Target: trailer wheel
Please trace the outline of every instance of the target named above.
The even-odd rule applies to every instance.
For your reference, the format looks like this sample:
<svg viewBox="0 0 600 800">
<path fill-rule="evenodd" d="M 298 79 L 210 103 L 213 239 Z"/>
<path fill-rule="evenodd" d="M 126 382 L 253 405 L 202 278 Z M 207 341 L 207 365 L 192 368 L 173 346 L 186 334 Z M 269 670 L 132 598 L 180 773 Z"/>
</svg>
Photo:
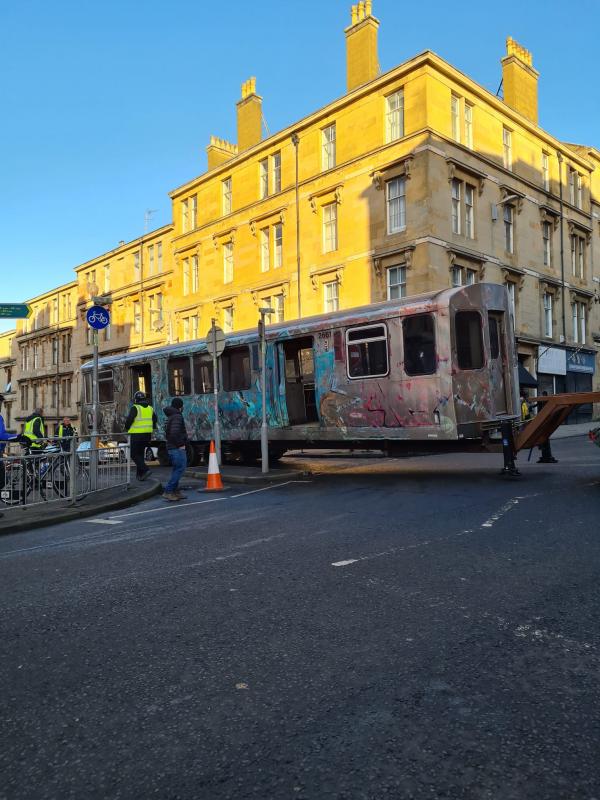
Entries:
<svg viewBox="0 0 600 800">
<path fill-rule="evenodd" d="M 196 467 L 200 466 L 203 462 L 204 448 L 200 445 L 196 445 L 189 443 L 186 446 L 186 454 L 187 462 L 188 466 L 192 467 Z"/>
</svg>

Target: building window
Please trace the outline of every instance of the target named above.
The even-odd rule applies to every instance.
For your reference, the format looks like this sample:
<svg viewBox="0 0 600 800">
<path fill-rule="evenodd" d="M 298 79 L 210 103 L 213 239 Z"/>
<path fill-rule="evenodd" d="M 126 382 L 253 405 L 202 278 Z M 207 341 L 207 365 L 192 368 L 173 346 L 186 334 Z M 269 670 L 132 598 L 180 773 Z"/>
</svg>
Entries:
<svg viewBox="0 0 600 800">
<path fill-rule="evenodd" d="M 232 211 L 232 178 L 228 177 L 222 181 L 222 211 L 223 215 L 229 215 Z"/>
<path fill-rule="evenodd" d="M 512 131 L 503 125 L 503 161 L 504 167 L 508 170 L 512 170 L 513 159 L 512 158 Z"/>
<path fill-rule="evenodd" d="M 140 301 L 133 301 L 133 312 L 134 328 L 134 332 L 138 334 L 141 333 L 141 306 Z"/>
<path fill-rule="evenodd" d="M 20 351 L 21 355 L 21 371 L 28 371 L 29 365 L 29 351 L 27 346 L 23 346 Z"/>
<path fill-rule="evenodd" d="M 468 148 L 473 149 L 473 106 L 469 103 L 465 101 L 464 110 L 465 143 Z"/>
<path fill-rule="evenodd" d="M 586 340 L 586 314 L 585 303 L 576 301 L 572 305 L 573 335 L 573 342 L 581 344 L 585 344 Z"/>
<path fill-rule="evenodd" d="M 38 369 L 40 365 L 39 350 L 39 345 L 34 343 L 33 348 L 33 369 L 36 370 Z"/>
<path fill-rule="evenodd" d="M 386 184 L 387 226 L 388 234 L 396 233 L 405 230 L 406 226 L 406 180 L 403 176 L 389 181 Z"/>
<path fill-rule="evenodd" d="M 406 266 L 395 266 L 387 269 L 387 299 L 390 300 L 400 299 L 406 296 Z"/>
<path fill-rule="evenodd" d="M 323 252 L 325 253 L 337 250 L 337 204 L 336 202 L 323 206 L 322 212 L 323 216 Z"/>
<path fill-rule="evenodd" d="M 331 169 L 336 166 L 336 125 L 334 123 L 322 129 L 321 133 L 322 137 L 322 169 L 325 170 Z"/>
<path fill-rule="evenodd" d="M 473 239 L 474 237 L 474 187 L 469 184 L 465 184 L 465 237 Z"/>
<path fill-rule="evenodd" d="M 157 265 L 157 270 L 159 273 L 162 272 L 162 242 L 158 242 L 156 245 Z"/>
<path fill-rule="evenodd" d="M 233 328 L 234 320 L 234 313 L 233 306 L 230 305 L 223 308 L 223 329 L 225 333 L 232 332 Z"/>
<path fill-rule="evenodd" d="M 51 362 L 53 366 L 57 365 L 59 362 L 59 342 L 58 337 L 53 337 L 51 345 Z"/>
<path fill-rule="evenodd" d="M 275 295 L 263 297 L 261 300 L 262 307 L 269 307 L 273 309 L 272 313 L 265 315 L 266 323 L 271 324 L 282 322 L 284 321 L 284 295 L 280 293 Z"/>
<path fill-rule="evenodd" d="M 189 341 L 190 337 L 190 321 L 188 317 L 184 317 L 182 321 L 183 325 L 183 341 Z"/>
<path fill-rule="evenodd" d="M 270 232 L 268 226 L 260 230 L 260 259 L 261 271 L 265 272 L 269 270 L 270 262 Z"/>
<path fill-rule="evenodd" d="M 453 178 L 451 188 L 452 218 L 452 232 L 455 234 L 461 234 L 461 182 Z"/>
<path fill-rule="evenodd" d="M 196 294 L 199 290 L 199 259 L 197 255 L 193 255 L 191 258 L 191 265 L 190 269 L 191 273 L 191 292 Z"/>
<path fill-rule="evenodd" d="M 161 329 L 163 321 L 163 296 L 161 292 L 157 292 L 157 293 L 149 295 L 149 312 L 150 326 L 152 330 L 157 331 Z"/>
<path fill-rule="evenodd" d="M 111 337 L 111 328 L 112 328 L 111 324 L 110 324 L 103 329 L 103 338 L 104 342 L 106 342 L 110 341 Z"/>
<path fill-rule="evenodd" d="M 334 280 L 323 284 L 324 294 L 324 309 L 325 313 L 334 312 L 339 310 L 339 280 Z"/>
<path fill-rule="evenodd" d="M 141 269 L 140 260 L 140 252 L 136 250 L 133 254 L 134 279 L 135 280 L 140 280 L 140 267 Z"/>
<path fill-rule="evenodd" d="M 62 336 L 62 359 L 63 363 L 70 363 L 71 359 L 71 333 L 67 333 Z"/>
<path fill-rule="evenodd" d="M 148 275 L 154 275 L 155 271 L 155 254 L 154 245 L 148 245 Z"/>
<path fill-rule="evenodd" d="M 577 208 L 582 209 L 583 207 L 583 179 L 581 175 L 577 173 L 576 180 L 576 187 L 577 191 L 576 198 L 576 202 Z"/>
<path fill-rule="evenodd" d="M 553 337 L 553 295 L 546 291 L 543 296 L 544 320 L 544 335 L 547 337 Z"/>
<path fill-rule="evenodd" d="M 279 223 L 274 226 L 274 268 L 278 268 L 282 266 L 282 258 L 283 236 L 283 225 Z"/>
<path fill-rule="evenodd" d="M 182 263 L 183 295 L 186 296 L 190 293 L 190 267 L 189 258 L 183 258 Z"/>
<path fill-rule="evenodd" d="M 189 204 L 188 198 L 181 201 L 181 218 L 182 232 L 185 233 L 190 229 Z"/>
<path fill-rule="evenodd" d="M 348 374 L 348 378 L 379 377 L 387 375 L 389 369 L 387 331 L 384 324 L 357 328 L 346 330 L 346 343 Z"/>
<path fill-rule="evenodd" d="M 195 229 L 197 225 L 197 195 L 193 195 L 190 199 L 190 218 L 191 230 Z"/>
<path fill-rule="evenodd" d="M 542 224 L 543 246 L 543 262 L 545 266 L 551 266 L 552 260 L 551 234 L 552 230 L 551 223 L 545 220 Z"/>
<path fill-rule="evenodd" d="M 509 299 L 509 306 L 514 320 L 516 317 L 516 304 L 515 283 L 511 281 L 507 281 L 505 285 L 508 293 Z"/>
<path fill-rule="evenodd" d="M 61 382 L 62 396 L 61 401 L 61 405 L 66 408 L 70 407 L 71 403 L 71 378 L 66 378 Z"/>
<path fill-rule="evenodd" d="M 460 142 L 460 99 L 457 95 L 453 94 L 451 96 L 451 119 L 452 137 L 455 141 Z"/>
<path fill-rule="evenodd" d="M 259 196 L 261 200 L 267 197 L 269 193 L 268 166 L 268 159 L 262 159 L 259 163 Z"/>
<path fill-rule="evenodd" d="M 391 142 L 399 139 L 404 136 L 404 93 L 402 89 L 386 97 L 386 141 Z"/>
<path fill-rule="evenodd" d="M 281 191 L 281 152 L 277 152 L 272 155 L 271 159 L 272 173 L 272 189 L 273 193 L 277 193 Z"/>
<path fill-rule="evenodd" d="M 233 242 L 226 242 L 223 246 L 223 279 L 224 283 L 229 283 L 233 281 L 234 260 L 233 259 Z"/>
<path fill-rule="evenodd" d="M 504 219 L 505 247 L 506 252 L 512 254 L 514 251 L 514 209 L 511 205 L 505 204 L 503 213 Z"/>
<path fill-rule="evenodd" d="M 576 192 L 575 185 L 575 181 L 576 171 L 569 167 L 569 200 L 572 205 L 575 205 Z"/>
<path fill-rule="evenodd" d="M 477 279 L 477 270 L 470 268 L 459 266 L 453 266 L 451 272 L 451 279 L 452 287 L 466 286 L 475 284 Z"/>
<path fill-rule="evenodd" d="M 28 386 L 26 383 L 22 383 L 20 387 L 20 402 L 22 410 L 28 409 Z"/>
<path fill-rule="evenodd" d="M 52 323 L 56 325 L 59 321 L 59 304 L 58 295 L 52 299 Z"/>
<path fill-rule="evenodd" d="M 549 161 L 549 157 L 548 153 L 544 152 L 542 154 L 542 175 L 543 187 L 545 191 L 549 191 L 550 189 Z"/>
<path fill-rule="evenodd" d="M 572 275 L 581 279 L 585 279 L 585 245 L 586 241 L 584 237 L 575 234 L 571 236 L 571 255 Z"/>
</svg>

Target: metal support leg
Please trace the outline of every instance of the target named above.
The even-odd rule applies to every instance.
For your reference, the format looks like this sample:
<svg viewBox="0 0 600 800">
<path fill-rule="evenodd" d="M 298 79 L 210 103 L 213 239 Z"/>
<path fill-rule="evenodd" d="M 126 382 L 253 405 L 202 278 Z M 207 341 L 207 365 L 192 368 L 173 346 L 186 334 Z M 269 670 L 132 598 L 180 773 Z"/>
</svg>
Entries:
<svg viewBox="0 0 600 800">
<path fill-rule="evenodd" d="M 513 427 L 510 421 L 501 422 L 501 430 L 504 464 L 501 471 L 501 475 L 518 476 L 521 474 L 517 468 L 515 462 L 515 453 Z"/>
</svg>

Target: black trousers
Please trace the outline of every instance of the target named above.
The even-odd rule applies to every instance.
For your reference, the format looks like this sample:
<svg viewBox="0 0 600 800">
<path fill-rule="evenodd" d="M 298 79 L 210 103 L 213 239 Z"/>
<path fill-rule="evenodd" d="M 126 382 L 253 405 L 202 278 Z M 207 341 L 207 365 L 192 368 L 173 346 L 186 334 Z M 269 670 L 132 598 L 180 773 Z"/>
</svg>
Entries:
<svg viewBox="0 0 600 800">
<path fill-rule="evenodd" d="M 150 444 L 151 438 L 150 434 L 131 434 L 131 458 L 136 466 L 136 474 L 138 478 L 140 477 L 148 471 L 148 467 L 146 466 L 144 456 L 146 447 Z"/>
</svg>

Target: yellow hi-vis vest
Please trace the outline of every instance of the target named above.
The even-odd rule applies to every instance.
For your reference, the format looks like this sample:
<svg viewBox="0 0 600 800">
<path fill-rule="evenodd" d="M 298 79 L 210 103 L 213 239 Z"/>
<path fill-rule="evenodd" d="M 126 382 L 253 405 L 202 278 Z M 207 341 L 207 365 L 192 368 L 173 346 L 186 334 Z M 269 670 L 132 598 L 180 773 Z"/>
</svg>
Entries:
<svg viewBox="0 0 600 800">
<path fill-rule="evenodd" d="M 57 436 L 62 439 L 64 435 L 64 427 L 62 423 L 61 423 L 58 428 Z M 73 436 L 77 435 L 77 431 L 73 427 Z"/>
<path fill-rule="evenodd" d="M 34 417 L 30 420 L 25 422 L 23 433 L 23 435 L 30 440 L 30 449 L 42 449 L 44 446 L 44 442 L 38 441 L 38 438 L 33 431 L 33 427 L 36 420 L 40 419 L 40 427 L 42 438 L 45 438 L 45 426 L 40 416 Z"/>
<path fill-rule="evenodd" d="M 149 405 L 145 407 L 137 404 L 133 404 L 137 411 L 136 417 L 128 430 L 128 434 L 152 434 L 153 430 L 153 408 Z"/>
</svg>

